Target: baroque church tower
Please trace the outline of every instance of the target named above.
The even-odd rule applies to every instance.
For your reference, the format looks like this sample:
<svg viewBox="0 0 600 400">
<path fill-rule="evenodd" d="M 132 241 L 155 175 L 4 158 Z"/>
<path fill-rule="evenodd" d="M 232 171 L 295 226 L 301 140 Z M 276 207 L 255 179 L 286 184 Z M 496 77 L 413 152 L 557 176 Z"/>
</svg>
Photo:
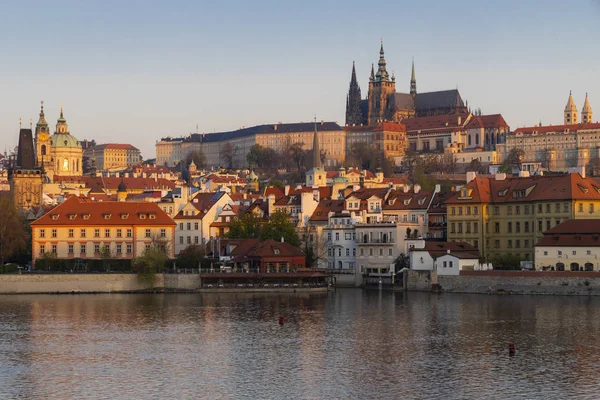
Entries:
<svg viewBox="0 0 600 400">
<path fill-rule="evenodd" d="M 395 77 L 390 78 L 386 68 L 386 61 L 384 55 L 383 43 L 381 41 L 380 54 L 377 73 L 374 75 L 372 70 L 369 85 L 368 112 L 368 124 L 372 126 L 377 124 L 380 121 L 387 119 L 387 113 L 389 109 L 388 101 L 391 94 L 395 93 Z"/>
<path fill-rule="evenodd" d="M 35 133 L 36 153 L 36 164 L 41 167 L 45 168 L 53 164 L 51 163 L 50 150 L 50 133 L 49 126 L 46 120 L 45 121 L 44 104 L 42 100 L 41 104 L 41 108 L 38 121 L 36 125 Z"/>
<path fill-rule="evenodd" d="M 572 94 L 570 91 L 569 99 L 564 111 L 564 123 L 565 125 L 576 124 L 578 123 L 578 111 L 572 96 Z"/>
<path fill-rule="evenodd" d="M 362 124 L 363 120 L 361 111 L 360 107 L 361 101 L 361 91 L 357 81 L 354 61 L 353 63 L 351 78 L 349 89 L 346 101 L 346 125 L 351 126 L 358 125 Z"/>
<path fill-rule="evenodd" d="M 593 121 L 593 115 L 591 107 L 589 103 L 588 96 L 587 92 L 586 95 L 584 105 L 582 109 L 581 118 L 581 122 L 584 123 L 592 123 Z"/>
</svg>

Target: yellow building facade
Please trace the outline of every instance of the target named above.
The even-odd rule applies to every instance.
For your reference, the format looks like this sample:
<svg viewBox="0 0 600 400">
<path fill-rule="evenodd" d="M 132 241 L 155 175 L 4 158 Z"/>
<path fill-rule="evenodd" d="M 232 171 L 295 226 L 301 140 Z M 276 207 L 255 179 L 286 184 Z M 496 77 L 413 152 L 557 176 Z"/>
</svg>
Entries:
<svg viewBox="0 0 600 400">
<path fill-rule="evenodd" d="M 535 244 L 541 239 L 544 232 L 554 227 L 567 219 L 600 218 L 600 183 L 593 179 L 583 177 L 575 173 L 566 175 L 507 178 L 501 176 L 494 178 L 474 178 L 454 196 L 447 201 L 448 241 L 465 241 L 479 249 L 483 257 L 487 259 L 507 254 L 518 255 L 522 260 L 533 261 Z"/>
</svg>

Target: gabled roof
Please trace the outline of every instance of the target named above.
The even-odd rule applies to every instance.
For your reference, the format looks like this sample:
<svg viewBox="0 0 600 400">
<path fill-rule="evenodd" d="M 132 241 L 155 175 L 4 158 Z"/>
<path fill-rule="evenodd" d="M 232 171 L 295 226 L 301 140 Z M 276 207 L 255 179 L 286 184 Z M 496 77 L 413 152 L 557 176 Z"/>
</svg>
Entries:
<svg viewBox="0 0 600 400">
<path fill-rule="evenodd" d="M 270 258 L 275 257 L 292 257 L 305 256 L 301 250 L 294 246 L 286 242 L 281 242 L 270 239 L 262 241 L 257 239 L 247 239 L 239 242 L 239 243 L 231 252 L 231 256 L 242 256 L 250 258 L 258 257 L 262 258 L 266 257 Z"/>
<path fill-rule="evenodd" d="M 454 89 L 450 90 L 436 91 L 433 92 L 417 93 L 414 102 L 416 109 L 422 111 L 459 107 L 464 107 L 464 103 L 458 89 Z"/>
<path fill-rule="evenodd" d="M 69 198 L 30 224 L 34 226 L 106 226 L 110 225 L 119 226 L 143 225 L 154 226 L 171 226 L 176 224 L 156 203 L 146 202 L 94 202 L 84 197 L 70 196 Z"/>
<path fill-rule="evenodd" d="M 506 128 L 510 128 L 504 119 L 501 114 L 490 114 L 492 115 L 473 116 L 470 121 L 467 125 L 467 129 L 476 128 L 499 128 L 501 127 Z"/>
<path fill-rule="evenodd" d="M 545 246 L 556 247 L 575 246 L 596 247 L 600 247 L 600 219 L 577 219 L 575 220 L 567 220 L 545 232 L 543 237 L 536 246 Z"/>
<path fill-rule="evenodd" d="M 314 222 L 321 221 L 328 221 L 328 215 L 330 212 L 339 213 L 344 210 L 345 202 L 344 200 L 321 200 L 309 220 Z"/>
<path fill-rule="evenodd" d="M 280 189 L 276 187 L 271 186 L 264 188 L 264 196 L 267 197 L 272 194 L 273 196 L 274 194 L 276 198 L 278 198 L 284 195 L 284 192 Z"/>
<path fill-rule="evenodd" d="M 433 190 L 420 190 L 419 193 L 415 193 L 414 188 L 405 193 L 403 190 L 391 190 L 386 200 L 383 204 L 382 207 L 384 211 L 401 210 L 427 210 L 434 192 Z"/>
<path fill-rule="evenodd" d="M 378 197 L 383 200 L 388 192 L 389 188 L 385 187 L 386 188 L 361 188 L 358 190 L 352 192 L 345 197 L 347 199 L 351 197 L 354 197 L 361 200 L 366 200 L 374 196 Z"/>
<path fill-rule="evenodd" d="M 419 117 L 410 118 L 404 121 L 408 134 L 435 132 L 444 132 L 463 129 L 469 121 L 471 114 L 469 113 L 463 113 L 459 114 L 442 115 Z"/>
<path fill-rule="evenodd" d="M 458 255 L 467 255 L 467 258 L 480 258 L 480 251 L 475 247 L 466 242 L 448 242 L 426 241 L 424 248 L 411 248 L 410 251 L 426 251 L 434 258 L 449 254 L 457 256 Z"/>
<path fill-rule="evenodd" d="M 141 190 L 166 189 L 171 190 L 175 188 L 175 183 L 167 179 L 161 178 L 137 178 L 129 177 L 125 178 L 115 177 L 100 177 L 78 176 L 60 176 L 54 175 L 54 182 L 76 185 L 81 185 L 87 188 L 91 188 L 96 191 L 101 192 L 105 189 L 116 191 L 120 183 L 124 182 L 128 190 Z"/>
</svg>

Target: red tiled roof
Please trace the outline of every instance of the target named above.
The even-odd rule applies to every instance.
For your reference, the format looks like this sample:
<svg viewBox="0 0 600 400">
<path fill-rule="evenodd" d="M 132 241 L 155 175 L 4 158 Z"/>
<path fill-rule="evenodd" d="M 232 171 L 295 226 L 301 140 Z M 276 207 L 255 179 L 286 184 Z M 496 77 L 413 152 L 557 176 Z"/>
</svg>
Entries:
<svg viewBox="0 0 600 400">
<path fill-rule="evenodd" d="M 600 130 L 600 123 L 587 123 L 585 124 L 555 125 L 525 127 L 519 128 L 510 133 L 510 135 L 528 134 L 539 133 L 537 134 L 554 133 L 560 134 L 567 133 L 572 133 L 584 130 Z"/>
<path fill-rule="evenodd" d="M 545 232 L 543 237 L 536 246 L 542 246 L 559 247 L 572 246 L 577 247 L 581 246 L 588 247 L 596 247 L 600 246 L 600 219 L 581 219 L 579 220 L 569 220 L 565 221 Z"/>
<path fill-rule="evenodd" d="M 304 256 L 304 253 L 296 247 L 286 242 L 281 242 L 270 239 L 263 241 L 256 239 L 248 239 L 240 241 L 237 247 L 231 251 L 231 256 L 262 257 L 291 257 Z M 277 249 L 279 254 L 275 254 Z"/>
<path fill-rule="evenodd" d="M 264 191 L 264 196 L 267 197 L 272 194 L 275 195 L 276 198 L 278 198 L 284 195 L 284 192 L 280 189 L 276 187 L 268 186 L 270 187 L 266 187 Z"/>
<path fill-rule="evenodd" d="M 510 128 L 504 119 L 501 114 L 493 114 L 491 115 L 477 116 L 473 116 L 469 122 L 466 127 L 467 129 L 482 128 L 495 128 L 497 127 Z"/>
<path fill-rule="evenodd" d="M 391 190 L 386 200 L 383 204 L 382 207 L 384 211 L 399 210 L 420 210 L 427 209 L 429 205 L 434 192 L 433 190 L 420 190 L 419 193 L 415 193 L 414 188 L 405 193 L 403 190 Z M 405 201 L 410 201 L 406 205 Z"/>
<path fill-rule="evenodd" d="M 426 251 L 430 253 L 432 257 L 436 258 L 446 254 L 450 251 L 449 254 L 457 256 L 462 254 L 470 256 L 474 258 L 479 258 L 480 256 L 479 250 L 475 247 L 471 245 L 466 242 L 446 242 L 426 241 L 424 248 L 420 249 L 416 248 L 412 248 L 411 251 Z"/>
<path fill-rule="evenodd" d="M 328 216 L 329 212 L 340 213 L 344 208 L 345 204 L 345 200 L 321 200 L 309 220 L 314 222 L 319 221 L 328 221 Z"/>
<path fill-rule="evenodd" d="M 427 132 L 440 130 L 444 131 L 448 131 L 448 129 L 459 128 L 464 128 L 470 113 L 464 113 L 456 115 L 444 115 L 420 117 L 410 118 L 405 120 L 406 129 L 408 133 L 413 133 L 416 131 L 423 131 Z M 460 117 L 460 123 L 458 122 Z"/>
<path fill-rule="evenodd" d="M 54 175 L 54 182 L 62 182 L 76 185 L 78 184 L 101 193 L 103 188 L 116 191 L 120 183 L 124 182 L 128 190 L 147 190 L 160 189 L 171 190 L 175 188 L 175 183 L 169 180 L 162 178 L 135 178 L 129 177 L 125 178 L 115 177 L 99 177 L 77 176 L 60 176 Z"/>
<path fill-rule="evenodd" d="M 383 122 L 373 127 L 373 132 L 381 132 L 379 131 L 388 132 L 406 132 L 406 125 L 402 123 L 387 122 Z"/>
<path fill-rule="evenodd" d="M 171 226 L 175 224 L 171 218 L 154 203 L 146 202 L 94 202 L 84 197 L 70 196 L 69 198 L 30 224 L 33 226 L 48 226 L 59 225 L 63 226 L 74 225 L 104 226 L 111 225 L 118 226 L 123 225 L 129 226 L 134 225 Z"/>
</svg>

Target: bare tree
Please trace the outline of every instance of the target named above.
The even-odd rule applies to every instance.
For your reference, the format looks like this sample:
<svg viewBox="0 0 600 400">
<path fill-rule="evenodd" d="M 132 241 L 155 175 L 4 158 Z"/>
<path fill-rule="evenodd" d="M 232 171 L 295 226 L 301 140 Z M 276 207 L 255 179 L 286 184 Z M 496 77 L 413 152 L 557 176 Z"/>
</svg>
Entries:
<svg viewBox="0 0 600 400">
<path fill-rule="evenodd" d="M 233 168 L 233 163 L 234 157 L 237 151 L 237 150 L 230 142 L 226 142 L 223 146 L 221 146 L 219 154 L 220 159 L 224 161 L 224 166 L 229 169 Z"/>
<path fill-rule="evenodd" d="M 328 246 L 328 242 L 323 235 L 319 235 L 316 231 L 312 231 L 308 225 L 300 229 L 301 250 L 306 254 L 306 268 L 317 268 L 320 261 L 327 259 Z"/>
</svg>

